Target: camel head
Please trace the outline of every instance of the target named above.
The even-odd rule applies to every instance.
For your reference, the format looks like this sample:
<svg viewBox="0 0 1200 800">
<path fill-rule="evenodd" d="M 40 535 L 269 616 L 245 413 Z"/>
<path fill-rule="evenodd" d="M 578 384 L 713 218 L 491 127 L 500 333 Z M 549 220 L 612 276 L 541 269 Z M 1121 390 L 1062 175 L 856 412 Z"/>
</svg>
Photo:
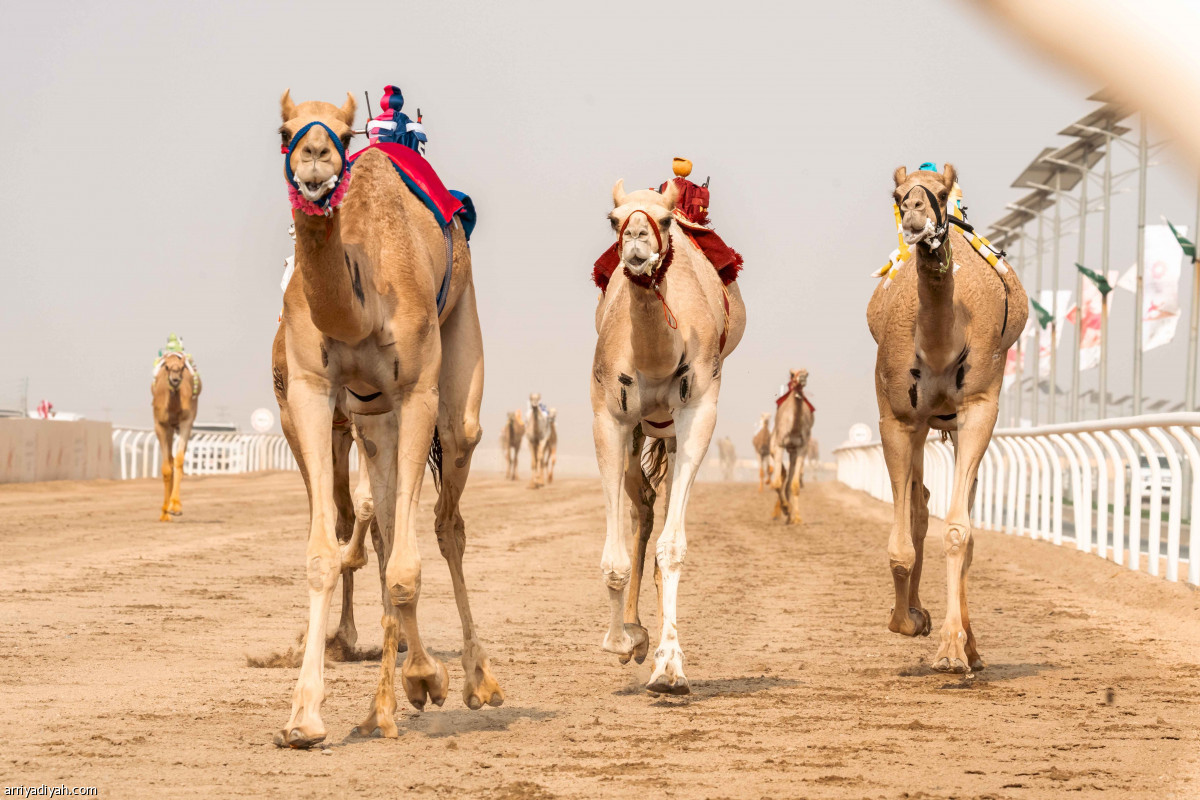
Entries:
<svg viewBox="0 0 1200 800">
<path fill-rule="evenodd" d="M 791 386 L 796 390 L 803 389 L 807 382 L 809 374 L 807 369 L 797 369 L 795 370 L 790 370 L 789 386 Z"/>
<path fill-rule="evenodd" d="M 898 167 L 894 173 L 895 190 L 892 198 L 899 209 L 905 241 L 911 246 L 921 241 L 931 250 L 937 250 L 945 240 L 949 198 L 957 178 L 955 168 L 947 162 L 942 173 L 925 170 L 908 173 L 904 166 Z"/>
<path fill-rule="evenodd" d="M 556 408 L 550 408 L 547 413 L 547 417 L 550 422 L 554 422 L 556 419 L 556 415 L 557 413 Z"/>
<path fill-rule="evenodd" d="M 622 263 L 628 274 L 640 277 L 652 275 L 665 260 L 670 247 L 670 227 L 674 209 L 679 198 L 679 190 L 673 181 L 669 182 L 664 194 L 648 189 L 625 193 L 622 180 L 618 180 L 613 189 L 613 211 L 608 215 L 612 227 L 618 238 L 618 250 Z"/>
<path fill-rule="evenodd" d="M 530 405 L 533 408 L 537 408 L 540 402 L 540 393 L 536 392 L 532 392 L 529 397 Z"/>
<path fill-rule="evenodd" d="M 184 356 L 178 354 L 167 354 L 163 359 L 161 369 L 167 376 L 167 382 L 170 388 L 173 392 L 178 390 L 182 381 L 183 375 L 186 368 Z"/>
<path fill-rule="evenodd" d="M 768 426 L 773 415 L 769 412 L 763 412 L 760 416 L 759 428 L 764 428 Z"/>
<path fill-rule="evenodd" d="M 325 213 L 339 203 L 348 183 L 345 179 L 348 169 L 346 150 L 352 137 L 356 103 L 350 93 L 341 108 L 329 103 L 312 101 L 294 104 L 287 89 L 280 100 L 282 124 L 279 130 L 282 143 L 281 151 L 285 156 L 285 170 L 294 207 L 310 214 Z"/>
</svg>

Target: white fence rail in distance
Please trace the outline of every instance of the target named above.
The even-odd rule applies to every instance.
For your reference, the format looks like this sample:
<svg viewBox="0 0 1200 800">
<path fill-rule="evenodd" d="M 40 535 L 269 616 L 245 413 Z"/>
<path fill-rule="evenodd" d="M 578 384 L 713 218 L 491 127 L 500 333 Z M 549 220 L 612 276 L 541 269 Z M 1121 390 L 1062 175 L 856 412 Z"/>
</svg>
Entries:
<svg viewBox="0 0 1200 800">
<path fill-rule="evenodd" d="M 1200 481 L 1195 480 L 1200 461 L 1200 412 L 1129 417 L 996 431 L 980 466 L 971 517 L 974 527 L 1044 540 L 1057 545 L 1072 543 L 1079 549 L 1156 576 L 1165 571 L 1166 580 L 1177 581 L 1185 565 L 1187 583 L 1200 586 L 1200 531 L 1190 517 L 1200 508 Z M 838 480 L 886 502 L 893 498 L 881 442 L 846 444 L 836 450 Z M 930 514 L 943 518 L 948 509 L 953 479 L 954 457 L 952 444 L 934 433 L 925 444 L 925 483 L 930 492 Z"/>
</svg>

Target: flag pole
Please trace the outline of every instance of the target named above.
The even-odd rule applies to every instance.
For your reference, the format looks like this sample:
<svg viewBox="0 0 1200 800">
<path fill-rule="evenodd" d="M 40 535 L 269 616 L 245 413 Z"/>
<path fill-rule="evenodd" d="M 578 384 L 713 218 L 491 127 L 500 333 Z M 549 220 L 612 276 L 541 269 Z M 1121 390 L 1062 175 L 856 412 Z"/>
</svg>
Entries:
<svg viewBox="0 0 1200 800">
<path fill-rule="evenodd" d="M 1055 208 L 1053 228 L 1054 240 L 1052 250 L 1052 298 L 1051 309 L 1053 316 L 1050 327 L 1050 374 L 1048 424 L 1056 423 L 1057 402 L 1057 336 L 1060 271 L 1059 267 L 1061 230 L 1061 168 L 1057 168 L 1055 174 Z"/>
<path fill-rule="evenodd" d="M 1188 350 L 1188 358 L 1186 367 L 1185 408 L 1189 411 L 1196 411 L 1196 370 L 1198 333 L 1200 333 L 1200 314 L 1200 270 L 1200 246 L 1196 247 L 1193 258 L 1193 273 Z M 1198 188 L 1196 226 L 1192 232 L 1192 238 L 1194 243 L 1200 240 L 1200 188 Z"/>
<path fill-rule="evenodd" d="M 1099 418 L 1104 420 L 1107 416 L 1107 382 L 1108 318 L 1108 305 L 1110 292 L 1102 292 L 1102 299 L 1100 341 L 1099 392 Z"/>
<path fill-rule="evenodd" d="M 1018 366 L 1014 384 L 1014 389 L 1016 393 L 1015 412 L 1016 416 L 1013 427 L 1019 427 L 1021 423 L 1024 375 L 1024 330 L 1018 338 L 1018 357 L 1017 362 Z M 1022 223 L 1019 244 L 1019 259 L 1021 267 L 1021 274 L 1023 279 L 1028 277 L 1028 271 L 1025 253 L 1025 225 Z"/>
<path fill-rule="evenodd" d="M 1142 411 L 1142 369 L 1143 355 L 1142 351 L 1145 253 L 1145 215 L 1148 145 L 1145 113 L 1140 113 L 1139 118 L 1140 127 L 1139 150 L 1139 182 L 1135 309 L 1134 318 L 1133 387 L 1133 415 L 1140 415 Z"/>
<path fill-rule="evenodd" d="M 1107 278 L 1109 272 L 1110 254 L 1109 250 L 1110 242 L 1110 211 L 1112 192 L 1112 152 L 1113 146 L 1112 119 L 1107 119 L 1106 124 L 1106 146 L 1103 185 L 1104 198 L 1103 203 L 1102 230 L 1101 274 Z M 1099 419 L 1105 419 L 1107 410 L 1107 386 L 1102 384 L 1100 392 L 1099 411 Z M 1103 349 L 1105 342 L 1102 328 L 1102 364 L 1103 362 Z"/>
<path fill-rule="evenodd" d="M 1077 316 L 1075 327 L 1075 348 L 1071 386 L 1071 401 L 1070 421 L 1078 421 L 1080 417 L 1080 370 L 1082 335 L 1082 311 L 1083 275 L 1077 272 L 1076 302 Z M 1088 165 L 1089 150 L 1085 149 L 1081 158 L 1081 185 L 1079 203 L 1079 237 L 1077 259 L 1078 263 L 1086 263 L 1086 226 L 1088 183 L 1090 172 Z"/>
<path fill-rule="evenodd" d="M 1032 425 L 1037 428 L 1039 417 L 1039 400 L 1041 355 L 1040 342 L 1040 329 L 1039 327 L 1034 363 L 1034 379 L 1032 401 Z M 1043 213 L 1039 210 L 1037 237 L 1035 245 L 1036 253 L 1036 294 L 1039 300 L 1041 299 L 1043 271 L 1042 267 L 1043 219 Z"/>
</svg>

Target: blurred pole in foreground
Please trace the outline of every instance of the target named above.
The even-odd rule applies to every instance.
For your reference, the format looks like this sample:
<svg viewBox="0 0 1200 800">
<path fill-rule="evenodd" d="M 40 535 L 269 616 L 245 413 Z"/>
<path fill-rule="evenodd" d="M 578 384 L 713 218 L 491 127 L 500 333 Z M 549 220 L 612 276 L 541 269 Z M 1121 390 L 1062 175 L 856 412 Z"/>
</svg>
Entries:
<svg viewBox="0 0 1200 800">
<path fill-rule="evenodd" d="M 1157 32 L 1148 26 L 1145 6 L 1138 3 L 1121 3 L 1114 0 L 975 0 L 975 4 L 1008 24 L 1014 30 L 1037 45 L 1039 49 L 1087 77 L 1104 85 L 1117 101 L 1145 111 L 1195 166 L 1200 166 L 1200 70 L 1180 42 L 1171 40 L 1168 32 Z M 1177 17 L 1195 14 L 1186 3 L 1179 2 Z"/>
</svg>

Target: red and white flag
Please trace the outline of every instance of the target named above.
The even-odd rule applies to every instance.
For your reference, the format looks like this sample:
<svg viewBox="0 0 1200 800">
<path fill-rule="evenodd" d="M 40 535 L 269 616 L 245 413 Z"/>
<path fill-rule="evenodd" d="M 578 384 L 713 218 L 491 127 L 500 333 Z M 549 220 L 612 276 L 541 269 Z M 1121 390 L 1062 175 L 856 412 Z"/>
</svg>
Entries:
<svg viewBox="0 0 1200 800">
<path fill-rule="evenodd" d="M 1167 225 L 1147 225 L 1145 231 L 1145 260 L 1143 305 L 1142 348 L 1143 352 L 1165 345 L 1174 338 L 1180 316 L 1179 295 L 1179 283 L 1184 252 Z M 1136 294 L 1136 264 L 1129 268 L 1116 286 Z M 1181 235 L 1187 235 L 1187 228 L 1179 225 L 1178 229 Z"/>
</svg>

